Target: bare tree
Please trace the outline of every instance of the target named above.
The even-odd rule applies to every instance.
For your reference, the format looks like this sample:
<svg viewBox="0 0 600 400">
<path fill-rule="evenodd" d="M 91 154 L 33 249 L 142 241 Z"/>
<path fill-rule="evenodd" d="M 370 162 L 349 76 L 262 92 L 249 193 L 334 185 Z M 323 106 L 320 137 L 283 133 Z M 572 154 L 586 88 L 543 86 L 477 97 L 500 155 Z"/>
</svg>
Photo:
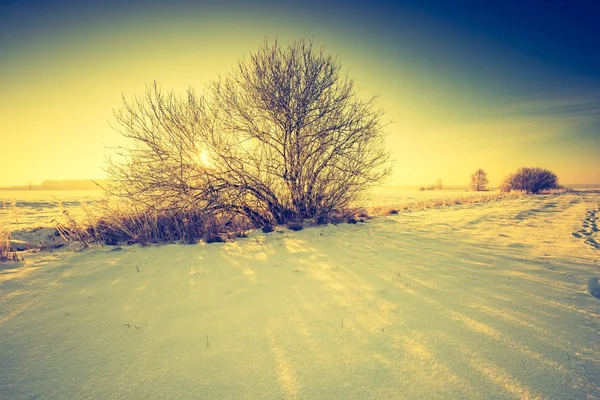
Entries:
<svg viewBox="0 0 600 400">
<path fill-rule="evenodd" d="M 443 186 L 443 182 L 442 179 L 437 179 L 435 187 L 438 190 L 442 190 Z"/>
<path fill-rule="evenodd" d="M 148 88 L 146 97 L 129 102 L 124 100 L 125 108 L 115 113 L 119 130 L 135 144 L 123 151 L 127 161 L 123 163 L 110 162 L 109 175 L 113 181 L 119 183 L 113 193 L 153 206 L 200 208 L 212 213 L 218 212 L 245 215 L 256 225 L 311 218 L 321 219 L 357 200 L 370 186 L 380 183 L 390 172 L 390 159 L 385 147 L 383 112 L 374 106 L 374 98 L 362 101 L 356 94 L 352 80 L 342 73 L 338 59 L 314 48 L 311 41 L 297 41 L 284 48 L 275 41 L 272 45 L 266 42 L 247 60 L 241 60 L 233 71 L 210 85 L 208 98 L 199 97 L 190 90 L 186 97 L 164 94 L 156 84 Z"/>
<path fill-rule="evenodd" d="M 479 191 L 483 191 L 486 190 L 487 185 L 489 181 L 487 177 L 487 173 L 485 173 L 483 169 L 480 168 L 471 175 L 471 181 L 469 186 L 471 190 Z"/>
</svg>

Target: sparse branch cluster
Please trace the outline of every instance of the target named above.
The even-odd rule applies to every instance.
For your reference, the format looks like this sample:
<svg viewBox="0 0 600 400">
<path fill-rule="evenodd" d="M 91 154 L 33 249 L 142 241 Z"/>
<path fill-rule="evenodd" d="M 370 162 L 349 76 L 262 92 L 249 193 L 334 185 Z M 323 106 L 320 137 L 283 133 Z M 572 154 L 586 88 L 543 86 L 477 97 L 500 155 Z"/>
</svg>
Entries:
<svg viewBox="0 0 600 400">
<path fill-rule="evenodd" d="M 109 176 L 114 184 L 111 188 L 112 193 L 151 206 L 185 207 L 192 200 L 190 196 L 200 182 L 202 173 L 197 160 L 198 152 L 196 140 L 197 132 L 206 130 L 205 106 L 203 99 L 198 97 L 190 90 L 185 98 L 176 96 L 172 93 L 164 94 L 155 82 L 148 87 L 145 96 L 129 102 L 123 99 L 124 108 L 115 112 L 117 124 L 115 128 L 130 140 L 130 147 L 120 149 L 119 153 L 126 161 L 121 163 L 110 162 L 108 168 Z"/>
<path fill-rule="evenodd" d="M 390 172 L 389 154 L 385 148 L 383 112 L 375 106 L 374 99 L 362 100 L 355 94 L 353 81 L 342 73 L 338 59 L 313 48 L 312 42 L 300 41 L 283 48 L 275 41 L 272 45 L 266 42 L 247 60 L 240 61 L 238 67 L 226 76 L 211 84 L 205 98 L 190 90 L 185 98 L 163 93 L 157 84 L 148 87 L 145 97 L 130 102 L 124 101 L 124 108 L 115 113 L 119 130 L 132 141 L 132 146 L 122 150 L 127 162 L 110 164 L 108 172 L 114 182 L 113 193 L 154 207 L 173 208 L 190 207 L 212 213 L 245 215 L 255 226 L 307 219 L 325 220 L 333 211 L 346 207 L 369 187 L 382 181 Z"/>
</svg>

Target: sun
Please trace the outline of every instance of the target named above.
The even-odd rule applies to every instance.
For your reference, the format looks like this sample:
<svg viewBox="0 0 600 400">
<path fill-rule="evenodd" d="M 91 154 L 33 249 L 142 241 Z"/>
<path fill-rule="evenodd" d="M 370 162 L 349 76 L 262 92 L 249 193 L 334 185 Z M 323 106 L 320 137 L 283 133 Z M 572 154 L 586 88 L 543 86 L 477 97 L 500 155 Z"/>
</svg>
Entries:
<svg viewBox="0 0 600 400">
<path fill-rule="evenodd" d="M 204 167 L 209 167 L 212 165 L 211 158 L 209 154 L 206 150 L 202 149 L 198 152 L 197 156 L 198 162 Z"/>
</svg>

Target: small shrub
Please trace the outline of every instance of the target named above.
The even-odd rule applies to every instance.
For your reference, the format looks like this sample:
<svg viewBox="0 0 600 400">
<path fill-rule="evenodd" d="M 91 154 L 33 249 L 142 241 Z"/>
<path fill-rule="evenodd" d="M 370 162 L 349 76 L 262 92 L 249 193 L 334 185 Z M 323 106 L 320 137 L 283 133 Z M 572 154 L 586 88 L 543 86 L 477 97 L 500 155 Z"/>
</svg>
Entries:
<svg viewBox="0 0 600 400">
<path fill-rule="evenodd" d="M 356 224 L 358 222 L 356 218 L 352 217 L 350 217 L 347 219 L 347 223 L 352 224 Z"/>
<path fill-rule="evenodd" d="M 207 244 L 214 243 L 224 243 L 225 241 L 225 239 L 219 235 L 210 235 L 206 237 L 205 236 L 204 240 Z"/>
<path fill-rule="evenodd" d="M 353 218 L 357 212 L 357 210 L 351 209 L 344 209 L 342 210 L 337 210 L 333 211 L 326 215 L 316 218 L 315 223 L 318 225 L 325 225 L 330 223 L 335 225 L 341 223 L 348 222 L 349 219 Z M 366 211 L 362 212 L 366 215 Z"/>
<path fill-rule="evenodd" d="M 357 215 L 357 217 L 362 218 L 369 218 L 369 214 L 364 210 L 361 210 Z"/>
<path fill-rule="evenodd" d="M 293 231 L 299 231 L 303 229 L 304 229 L 304 227 L 302 223 L 291 223 L 287 225 L 288 229 L 289 229 Z"/>
<path fill-rule="evenodd" d="M 393 209 L 389 210 L 388 214 L 391 215 L 395 215 L 399 213 L 400 212 L 396 209 Z"/>
<path fill-rule="evenodd" d="M 514 173 L 506 177 L 500 187 L 501 191 L 506 192 L 515 190 L 522 191 L 529 193 L 536 194 L 544 190 L 559 189 L 558 180 L 557 175 L 549 170 L 537 167 L 533 168 L 523 167 L 518 170 Z"/>
<path fill-rule="evenodd" d="M 319 225 L 326 225 L 330 222 L 330 218 L 327 216 L 322 215 L 318 217 L 317 217 L 315 221 L 316 224 Z"/>
<path fill-rule="evenodd" d="M 274 231 L 274 227 L 272 225 L 268 224 L 262 227 L 262 232 L 265 233 L 273 232 Z"/>
</svg>

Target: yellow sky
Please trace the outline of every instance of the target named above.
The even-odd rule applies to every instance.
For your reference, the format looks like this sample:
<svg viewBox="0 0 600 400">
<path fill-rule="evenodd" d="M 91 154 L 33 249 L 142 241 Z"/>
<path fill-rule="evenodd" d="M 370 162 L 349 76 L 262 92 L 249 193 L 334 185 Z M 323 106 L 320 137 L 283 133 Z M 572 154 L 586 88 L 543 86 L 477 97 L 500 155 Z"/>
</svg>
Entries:
<svg viewBox="0 0 600 400">
<path fill-rule="evenodd" d="M 192 14 L 152 14 L 129 18 L 119 17 L 88 24 L 77 23 L 48 30 L 45 35 L 29 38 L 7 53 L 11 56 L 0 63 L 4 80 L 0 94 L 0 170 L 0 186 L 38 183 L 44 180 L 102 178 L 105 158 L 116 151 L 110 148 L 125 144 L 119 134 L 111 128 L 112 110 L 121 107 L 121 94 L 128 98 L 144 93 L 145 85 L 155 80 L 165 89 L 183 92 L 191 84 L 199 93 L 207 82 L 229 71 L 241 57 L 255 49 L 266 38 L 279 37 L 280 41 L 313 37 L 318 45 L 324 44 L 327 51 L 337 54 L 363 96 L 379 95 L 378 103 L 387 113 L 386 117 L 395 122 L 387 128 L 389 145 L 396 165 L 390 184 L 431 185 L 440 177 L 446 184 L 466 184 L 473 170 L 483 168 L 488 172 L 491 184 L 498 184 L 505 175 L 522 166 L 541 166 L 554 170 L 563 183 L 600 183 L 600 163 L 596 156 L 599 145 L 594 143 L 586 126 L 597 121 L 587 116 L 554 115 L 546 109 L 557 99 L 540 97 L 524 103 L 507 103 L 502 82 L 489 81 L 483 88 L 474 81 L 416 57 L 415 45 L 396 46 L 355 27 L 264 16 L 255 18 L 196 13 Z M 567 105 L 585 103 L 587 99 L 575 94 Z M 570 136 L 576 129 L 583 129 L 582 134 Z"/>
</svg>

